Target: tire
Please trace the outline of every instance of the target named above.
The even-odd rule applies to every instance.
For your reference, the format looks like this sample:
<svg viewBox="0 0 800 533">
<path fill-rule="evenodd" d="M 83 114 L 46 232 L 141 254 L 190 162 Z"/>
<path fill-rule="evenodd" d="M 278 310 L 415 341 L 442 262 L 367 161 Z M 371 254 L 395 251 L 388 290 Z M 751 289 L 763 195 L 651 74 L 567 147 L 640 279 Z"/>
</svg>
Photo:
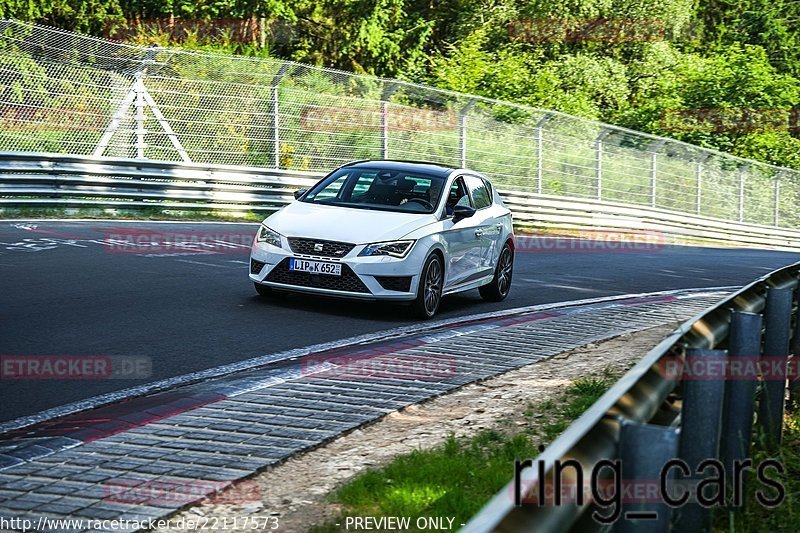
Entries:
<svg viewBox="0 0 800 533">
<path fill-rule="evenodd" d="M 417 296 L 412 305 L 412 310 L 417 317 L 427 320 L 433 318 L 438 310 L 442 297 L 442 292 L 444 277 L 444 271 L 442 258 L 439 254 L 433 253 L 427 259 L 422 269 L 418 287 Z"/>
<path fill-rule="evenodd" d="M 495 302 L 500 302 L 506 298 L 510 290 L 512 281 L 514 256 L 513 251 L 509 245 L 505 244 L 499 256 L 494 276 L 491 282 L 479 288 L 480 294 L 484 300 Z"/>
<path fill-rule="evenodd" d="M 282 297 L 286 295 L 285 293 L 280 291 L 276 291 L 270 287 L 254 282 L 254 285 L 257 292 L 262 298 L 268 298 L 273 299 Z"/>
</svg>

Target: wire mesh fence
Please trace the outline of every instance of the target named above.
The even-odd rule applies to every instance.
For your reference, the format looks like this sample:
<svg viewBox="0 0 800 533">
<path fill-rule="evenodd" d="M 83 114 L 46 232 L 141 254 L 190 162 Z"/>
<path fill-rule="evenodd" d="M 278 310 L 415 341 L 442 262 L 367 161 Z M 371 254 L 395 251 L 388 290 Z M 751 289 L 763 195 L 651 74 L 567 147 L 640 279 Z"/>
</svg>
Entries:
<svg viewBox="0 0 800 533">
<path fill-rule="evenodd" d="M 127 44 L 9 20 L 0 20 L 0 150 L 49 152 L 302 170 L 328 170 L 355 159 L 400 159 L 432 161 L 456 167 L 465 166 L 490 175 L 500 187 L 550 195 L 619 202 L 763 225 L 797 227 L 799 221 L 800 173 L 661 138 L 549 111 L 397 81 L 358 75 L 279 60 L 260 59 Z"/>
</svg>

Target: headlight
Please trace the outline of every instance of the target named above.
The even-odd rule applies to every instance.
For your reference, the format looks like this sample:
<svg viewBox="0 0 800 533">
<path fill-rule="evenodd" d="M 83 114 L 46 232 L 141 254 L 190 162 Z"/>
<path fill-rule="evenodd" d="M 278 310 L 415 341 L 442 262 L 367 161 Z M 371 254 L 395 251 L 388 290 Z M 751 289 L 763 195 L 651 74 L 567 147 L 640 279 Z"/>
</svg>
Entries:
<svg viewBox="0 0 800 533">
<path fill-rule="evenodd" d="M 375 243 L 367 245 L 359 254 L 359 256 L 382 256 L 386 255 L 401 258 L 406 256 L 412 247 L 415 241 L 413 240 L 402 240 L 400 241 L 395 241 Z"/>
<path fill-rule="evenodd" d="M 265 242 L 279 248 L 281 247 L 281 235 L 264 225 L 262 225 L 256 237 L 256 242 Z"/>
</svg>

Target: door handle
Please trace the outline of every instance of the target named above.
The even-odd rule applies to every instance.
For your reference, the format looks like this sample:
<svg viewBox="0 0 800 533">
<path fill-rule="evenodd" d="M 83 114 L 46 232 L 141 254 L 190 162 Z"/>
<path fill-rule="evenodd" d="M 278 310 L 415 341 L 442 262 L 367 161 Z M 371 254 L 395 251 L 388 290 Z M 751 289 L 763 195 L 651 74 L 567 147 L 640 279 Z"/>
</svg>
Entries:
<svg viewBox="0 0 800 533">
<path fill-rule="evenodd" d="M 475 236 L 478 237 L 478 238 L 483 236 L 483 231 L 481 230 L 475 230 Z"/>
</svg>

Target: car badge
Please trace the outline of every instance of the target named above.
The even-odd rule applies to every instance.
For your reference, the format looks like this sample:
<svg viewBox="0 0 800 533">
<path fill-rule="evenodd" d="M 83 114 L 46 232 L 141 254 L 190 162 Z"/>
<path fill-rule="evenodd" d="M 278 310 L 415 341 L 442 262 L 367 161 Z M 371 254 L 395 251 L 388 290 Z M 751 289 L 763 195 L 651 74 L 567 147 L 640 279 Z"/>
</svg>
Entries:
<svg viewBox="0 0 800 533">
<path fill-rule="evenodd" d="M 314 251 L 319 252 L 323 251 L 323 249 L 324 245 L 321 243 L 315 243 L 314 246 Z"/>
</svg>

